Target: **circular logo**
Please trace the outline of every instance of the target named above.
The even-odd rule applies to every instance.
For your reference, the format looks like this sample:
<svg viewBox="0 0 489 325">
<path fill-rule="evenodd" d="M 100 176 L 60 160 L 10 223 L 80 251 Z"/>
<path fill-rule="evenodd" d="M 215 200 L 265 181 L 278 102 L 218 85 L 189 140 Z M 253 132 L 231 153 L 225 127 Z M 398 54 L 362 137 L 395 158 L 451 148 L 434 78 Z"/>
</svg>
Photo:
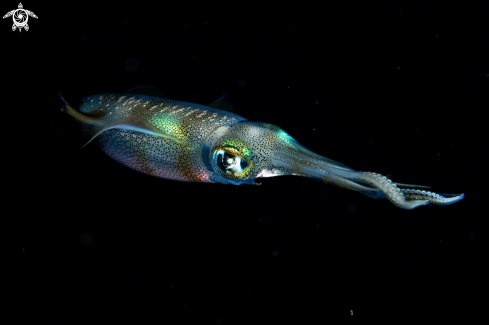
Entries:
<svg viewBox="0 0 489 325">
<path fill-rule="evenodd" d="M 24 9 L 16 9 L 13 15 L 13 19 L 14 23 L 17 27 L 24 27 L 27 23 L 28 19 L 28 15 Z"/>
</svg>

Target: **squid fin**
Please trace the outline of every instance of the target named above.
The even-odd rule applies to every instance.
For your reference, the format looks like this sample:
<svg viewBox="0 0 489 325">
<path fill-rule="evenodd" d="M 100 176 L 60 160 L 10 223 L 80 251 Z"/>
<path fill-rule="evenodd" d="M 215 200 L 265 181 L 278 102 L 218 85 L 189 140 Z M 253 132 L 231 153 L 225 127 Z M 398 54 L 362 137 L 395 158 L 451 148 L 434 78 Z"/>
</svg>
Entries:
<svg viewBox="0 0 489 325">
<path fill-rule="evenodd" d="M 222 95 L 222 96 L 213 102 L 207 105 L 208 106 L 219 109 L 240 115 L 240 110 L 236 104 L 231 100 L 230 96 L 227 91 Z"/>
<path fill-rule="evenodd" d="M 81 147 L 81 149 L 102 133 L 110 129 L 117 128 L 117 129 L 130 130 L 152 135 L 153 136 L 162 137 L 171 141 L 182 143 L 184 141 L 180 139 L 165 133 L 140 116 L 134 115 L 130 115 L 114 121 L 114 119 L 107 116 L 101 117 L 95 117 L 89 116 L 78 111 L 71 107 L 62 96 L 63 95 L 59 94 L 64 104 L 60 109 L 64 113 L 70 117 L 80 128 L 82 132 L 82 138 L 84 144 Z"/>
</svg>

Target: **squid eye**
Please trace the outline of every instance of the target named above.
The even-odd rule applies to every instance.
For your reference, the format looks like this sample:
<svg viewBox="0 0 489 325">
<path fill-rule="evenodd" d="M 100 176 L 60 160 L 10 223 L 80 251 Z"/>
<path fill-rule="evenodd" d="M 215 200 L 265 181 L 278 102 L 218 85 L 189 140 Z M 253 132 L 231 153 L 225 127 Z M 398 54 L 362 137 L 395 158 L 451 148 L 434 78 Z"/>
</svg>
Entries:
<svg viewBox="0 0 489 325">
<path fill-rule="evenodd" d="M 220 170 L 222 172 L 226 174 L 233 174 L 231 175 L 241 174 L 246 171 L 249 164 L 242 158 L 233 155 L 223 150 L 216 150 L 214 153 L 214 163 Z"/>
</svg>

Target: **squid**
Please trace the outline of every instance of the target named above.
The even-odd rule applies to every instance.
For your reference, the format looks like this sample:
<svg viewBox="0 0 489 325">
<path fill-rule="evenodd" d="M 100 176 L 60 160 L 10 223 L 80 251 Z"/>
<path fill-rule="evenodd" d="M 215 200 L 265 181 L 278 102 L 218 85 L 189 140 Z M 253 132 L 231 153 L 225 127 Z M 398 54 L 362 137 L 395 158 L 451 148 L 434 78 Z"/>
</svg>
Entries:
<svg viewBox="0 0 489 325">
<path fill-rule="evenodd" d="M 315 153 L 300 144 L 281 128 L 269 123 L 250 121 L 236 114 L 226 95 L 207 106 L 169 99 L 158 89 L 147 86 L 140 86 L 120 94 L 105 94 L 88 96 L 81 99 L 81 103 L 76 110 L 60 95 L 62 102 L 59 112 L 77 125 L 84 146 L 93 141 L 103 152 L 114 160 L 134 170 L 161 178 L 180 181 L 239 185 L 246 184 L 258 184 L 255 179 L 288 175 L 294 175 L 318 179 L 324 182 L 361 193 L 375 199 L 387 199 L 398 207 L 409 210 L 424 205 L 448 205 L 462 200 L 465 195 L 439 194 L 427 190 L 427 186 L 403 184 L 394 182 L 385 176 L 372 172 L 357 171 L 343 164 Z"/>
</svg>

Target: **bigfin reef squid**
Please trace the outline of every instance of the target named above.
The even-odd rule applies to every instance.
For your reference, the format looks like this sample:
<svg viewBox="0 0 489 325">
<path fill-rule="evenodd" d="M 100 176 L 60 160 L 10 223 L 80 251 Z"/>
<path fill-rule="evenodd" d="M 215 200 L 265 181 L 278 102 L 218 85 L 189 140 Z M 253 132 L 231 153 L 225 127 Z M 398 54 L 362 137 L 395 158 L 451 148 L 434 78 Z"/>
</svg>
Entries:
<svg viewBox="0 0 489 325">
<path fill-rule="evenodd" d="M 208 106 L 169 99 L 158 89 L 148 86 L 140 86 L 121 94 L 103 94 L 84 97 L 77 109 L 72 108 L 60 94 L 63 104 L 59 110 L 79 126 L 84 146 L 94 140 L 102 151 L 116 161 L 137 171 L 162 178 L 181 181 L 230 184 L 254 184 L 257 178 L 293 175 L 314 178 L 341 187 L 359 192 L 373 198 L 385 198 L 402 209 L 411 209 L 428 204 L 447 205 L 460 201 L 465 195 L 439 194 L 426 190 L 427 186 L 396 183 L 384 176 L 373 172 L 357 171 L 343 164 L 317 154 L 304 147 L 278 126 L 262 122 L 252 122 L 236 114 L 226 94 Z"/>
</svg>

